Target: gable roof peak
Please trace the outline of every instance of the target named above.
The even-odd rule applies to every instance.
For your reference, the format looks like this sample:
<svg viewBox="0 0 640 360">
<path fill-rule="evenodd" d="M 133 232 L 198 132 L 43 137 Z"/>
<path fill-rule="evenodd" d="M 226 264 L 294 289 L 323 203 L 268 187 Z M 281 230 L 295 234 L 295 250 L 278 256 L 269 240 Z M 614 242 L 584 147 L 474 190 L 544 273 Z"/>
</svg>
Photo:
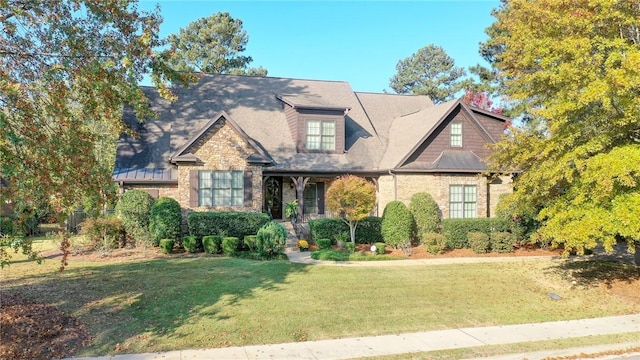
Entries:
<svg viewBox="0 0 640 360">
<path fill-rule="evenodd" d="M 185 159 L 191 160 L 193 155 L 186 151 L 205 134 L 216 124 L 220 121 L 224 121 L 241 137 L 248 143 L 255 152 L 248 158 L 255 159 L 262 159 L 260 162 L 265 164 L 272 163 L 272 159 L 268 155 L 254 140 L 247 135 L 235 121 L 224 111 L 221 111 L 215 116 L 173 154 L 170 157 L 170 162 L 175 163 Z"/>
</svg>

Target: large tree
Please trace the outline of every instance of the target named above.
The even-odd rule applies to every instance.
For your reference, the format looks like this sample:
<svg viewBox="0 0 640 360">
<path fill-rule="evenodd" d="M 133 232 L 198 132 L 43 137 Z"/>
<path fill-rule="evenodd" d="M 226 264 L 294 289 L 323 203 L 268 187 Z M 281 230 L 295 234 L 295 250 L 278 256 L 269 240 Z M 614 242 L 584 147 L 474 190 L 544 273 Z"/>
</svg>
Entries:
<svg viewBox="0 0 640 360">
<path fill-rule="evenodd" d="M 169 61 L 174 68 L 181 71 L 199 71 L 209 73 L 260 76 L 267 76 L 267 70 L 262 67 L 254 68 L 247 67 L 254 60 L 249 56 L 242 55 L 246 49 L 249 38 L 243 27 L 242 20 L 232 18 L 228 12 L 219 12 L 208 17 L 199 19 L 189 24 L 186 28 L 180 29 L 178 34 L 172 34 L 167 38 L 174 49 Z"/>
<path fill-rule="evenodd" d="M 510 96 L 524 103 L 527 111 L 544 123 L 543 131 L 532 129 L 513 129 L 511 138 L 498 144 L 492 160 L 496 169 L 520 169 L 523 173 L 515 180 L 515 191 L 505 203 L 509 206 L 541 209 L 538 217 L 543 223 L 537 234 L 557 244 L 564 244 L 566 250 L 580 252 L 601 242 L 609 251 L 617 239 L 625 238 L 632 249 L 640 244 L 640 1 L 575 0 L 510 0 L 495 13 L 496 19 L 488 45 L 495 55 L 494 64 Z"/>
<path fill-rule="evenodd" d="M 405 94 L 412 94 L 427 95 L 436 103 L 440 103 L 454 98 L 456 93 L 464 87 L 464 83 L 462 79 L 466 74 L 463 68 L 455 67 L 455 60 L 449 56 L 442 47 L 431 44 L 420 49 L 409 57 L 398 62 L 396 66 L 397 73 L 390 80 L 390 86 L 396 93 Z"/>
<path fill-rule="evenodd" d="M 125 104 L 132 107 L 140 120 L 153 116 L 144 94 L 138 86 L 144 75 L 151 73 L 151 78 L 161 95 L 172 98 L 168 86 L 171 81 L 183 81 L 188 79 L 176 73 L 165 64 L 168 52 L 156 53 L 154 49 L 164 44 L 157 36 L 161 19 L 158 12 L 143 12 L 138 10 L 135 1 L 112 1 L 62 0 L 40 1 L 0 0 L 0 127 L 2 134 L 0 141 L 0 174 L 10 185 L 3 190 L 1 201 L 27 203 L 36 195 L 45 195 L 61 213 L 85 197 L 98 193 L 110 175 L 101 159 L 99 133 L 120 134 L 125 129 L 120 112 Z"/>
</svg>

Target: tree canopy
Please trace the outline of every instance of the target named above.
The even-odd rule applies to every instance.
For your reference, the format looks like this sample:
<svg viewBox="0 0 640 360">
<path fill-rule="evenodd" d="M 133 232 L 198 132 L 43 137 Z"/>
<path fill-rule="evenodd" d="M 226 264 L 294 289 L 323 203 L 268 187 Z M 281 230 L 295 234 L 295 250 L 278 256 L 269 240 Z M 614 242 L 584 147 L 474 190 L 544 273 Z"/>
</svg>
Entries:
<svg viewBox="0 0 640 360">
<path fill-rule="evenodd" d="M 0 0 L 0 132 L 0 174 L 10 185 L 2 188 L 2 201 L 28 202 L 36 195 L 44 195 L 61 211 L 68 209 L 84 197 L 97 193 L 110 176 L 110 169 L 106 169 L 100 155 L 98 136 L 105 133 L 118 135 L 125 130 L 121 114 L 124 105 L 132 107 L 140 120 L 154 116 L 138 84 L 145 74 L 151 74 L 151 79 L 163 97 L 173 98 L 168 85 L 173 81 L 188 81 L 187 77 L 176 73 L 166 65 L 167 52 L 155 53 L 154 49 L 165 44 L 158 37 L 158 27 L 161 21 L 158 11 L 148 12 L 138 11 L 135 1 L 100 2 L 81 0 L 62 0 L 38 2 L 10 0 Z"/>
<path fill-rule="evenodd" d="M 167 39 L 174 49 L 169 59 L 170 63 L 176 70 L 193 72 L 197 71 L 209 73 L 260 76 L 267 76 L 267 70 L 262 67 L 254 68 L 247 68 L 253 60 L 250 56 L 241 55 L 246 49 L 249 37 L 243 26 L 242 20 L 233 18 L 228 12 L 220 12 L 207 17 L 201 18 L 191 23 L 185 28 L 179 30 L 178 34 L 172 34 Z"/>
<path fill-rule="evenodd" d="M 427 95 L 436 103 L 440 103 L 453 99 L 456 93 L 463 88 L 464 84 L 462 79 L 466 73 L 464 69 L 459 67 L 455 67 L 455 60 L 449 56 L 442 47 L 431 44 L 420 49 L 409 57 L 399 61 L 396 66 L 397 73 L 390 80 L 390 86 L 396 93 L 405 94 L 412 94 Z"/>
<path fill-rule="evenodd" d="M 339 178 L 333 182 L 327 191 L 326 195 L 327 201 L 327 208 L 332 211 L 342 214 L 342 219 L 350 228 L 350 236 L 351 240 L 355 245 L 355 232 L 359 221 L 367 217 L 374 208 L 376 200 L 376 190 L 374 185 L 370 182 L 363 178 L 352 175 L 346 175 Z"/>
<path fill-rule="evenodd" d="M 494 65 L 508 95 L 522 102 L 526 111 L 545 125 L 537 129 L 511 129 L 511 138 L 497 144 L 492 161 L 494 169 L 519 169 L 523 172 L 515 180 L 515 191 L 504 203 L 510 206 L 541 209 L 537 218 L 543 222 L 538 234 L 544 238 L 579 253 L 601 242 L 609 251 L 618 238 L 625 238 L 632 248 L 640 243 L 640 74 L 640 5 L 637 1 L 577 0 L 569 2 L 558 0 L 512 0 L 504 3 L 495 13 L 497 20 L 493 25 L 487 47 L 495 58 Z"/>
</svg>

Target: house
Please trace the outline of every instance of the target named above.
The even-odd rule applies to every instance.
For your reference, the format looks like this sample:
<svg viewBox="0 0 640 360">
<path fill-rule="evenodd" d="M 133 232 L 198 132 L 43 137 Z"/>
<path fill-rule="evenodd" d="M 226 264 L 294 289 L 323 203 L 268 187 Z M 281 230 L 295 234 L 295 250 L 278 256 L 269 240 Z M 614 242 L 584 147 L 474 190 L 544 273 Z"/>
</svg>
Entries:
<svg viewBox="0 0 640 360">
<path fill-rule="evenodd" d="M 297 198 L 305 219 L 330 215 L 325 208 L 325 192 L 335 178 L 346 173 L 369 178 L 377 187 L 377 213 L 381 214 L 388 201 L 399 200 L 407 203 L 415 192 L 429 192 L 437 202 L 444 218 L 483 217 L 493 216 L 499 195 L 512 190 L 510 177 L 485 177 L 486 166 L 482 159 L 491 153 L 486 146 L 501 139 L 508 118 L 469 106 L 457 100 L 435 105 L 427 96 L 418 96 L 354 92 L 347 82 L 225 75 L 204 75 L 197 84 L 174 89 L 179 99 L 172 103 L 161 98 L 153 88 L 144 88 L 158 117 L 139 124 L 130 111 L 125 111 L 125 121 L 139 136 L 122 136 L 118 143 L 116 164 L 113 177 L 123 191 L 136 188 L 147 191 L 155 197 L 166 196 L 175 198 L 186 211 L 221 210 L 267 212 L 275 219 L 284 219 L 283 205 Z"/>
</svg>

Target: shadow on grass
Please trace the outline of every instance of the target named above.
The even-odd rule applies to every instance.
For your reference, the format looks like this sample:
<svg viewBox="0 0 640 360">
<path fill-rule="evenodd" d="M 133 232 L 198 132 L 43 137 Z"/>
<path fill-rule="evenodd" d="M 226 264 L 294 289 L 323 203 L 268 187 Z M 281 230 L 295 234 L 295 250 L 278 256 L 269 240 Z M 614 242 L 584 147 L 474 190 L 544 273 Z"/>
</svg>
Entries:
<svg viewBox="0 0 640 360">
<path fill-rule="evenodd" d="M 632 265 L 616 261 L 577 258 L 565 261 L 548 269 L 552 272 L 559 273 L 566 281 L 574 281 L 578 284 L 583 286 L 590 287 L 598 286 L 603 283 L 608 286 L 615 281 L 621 281 L 629 283 L 636 281 L 640 281 L 640 268 L 636 267 Z"/>
<path fill-rule="evenodd" d="M 208 317 L 215 321 L 222 321 L 226 319 L 219 313 L 225 306 L 234 306 L 242 300 L 252 298 L 256 291 L 278 291 L 278 285 L 286 282 L 286 277 L 293 273 L 306 271 L 306 266 L 285 261 L 254 261 L 241 259 L 202 257 L 200 258 L 160 259 L 114 263 L 77 264 L 60 273 L 53 271 L 49 273 L 24 276 L 17 280 L 4 281 L 3 289 L 20 293 L 24 296 L 58 306 L 68 313 L 79 317 L 94 337 L 93 344 L 82 352 L 89 354 L 108 354 L 116 352 L 131 352 L 120 346 L 125 343 L 147 343 L 151 346 L 157 345 L 157 337 L 175 338 L 177 343 L 184 334 L 176 334 L 176 330 L 196 318 Z"/>
</svg>

